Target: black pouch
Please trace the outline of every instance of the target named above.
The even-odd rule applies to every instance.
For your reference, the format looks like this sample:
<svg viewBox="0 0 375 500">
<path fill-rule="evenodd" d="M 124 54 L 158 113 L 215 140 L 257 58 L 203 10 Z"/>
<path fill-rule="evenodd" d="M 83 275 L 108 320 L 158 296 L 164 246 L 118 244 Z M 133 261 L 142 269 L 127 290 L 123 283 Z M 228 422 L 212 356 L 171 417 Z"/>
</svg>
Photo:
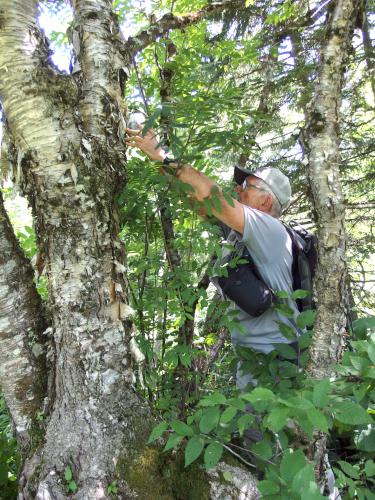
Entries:
<svg viewBox="0 0 375 500">
<path fill-rule="evenodd" d="M 262 281 L 254 265 L 250 263 L 240 265 L 234 268 L 227 267 L 228 273 L 228 277 L 219 277 L 218 282 L 224 294 L 250 316 L 257 317 L 264 313 L 272 304 L 274 297 L 272 290 Z"/>
</svg>

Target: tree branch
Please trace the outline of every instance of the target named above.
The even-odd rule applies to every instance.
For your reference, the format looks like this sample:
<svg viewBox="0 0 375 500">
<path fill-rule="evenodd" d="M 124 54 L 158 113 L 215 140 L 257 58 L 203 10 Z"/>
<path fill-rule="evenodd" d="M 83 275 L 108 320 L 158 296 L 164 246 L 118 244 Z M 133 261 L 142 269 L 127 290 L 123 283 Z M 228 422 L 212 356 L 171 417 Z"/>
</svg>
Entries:
<svg viewBox="0 0 375 500">
<path fill-rule="evenodd" d="M 226 0 L 222 2 L 214 2 L 207 5 L 202 10 L 179 16 L 169 13 L 164 15 L 163 17 L 135 36 L 128 39 L 123 45 L 122 50 L 128 54 L 134 54 L 144 49 L 158 38 L 162 36 L 172 29 L 182 29 L 190 25 L 195 24 L 202 20 L 218 14 L 227 10 L 231 10 L 242 9 L 246 7 L 246 2 L 243 0 Z"/>
</svg>

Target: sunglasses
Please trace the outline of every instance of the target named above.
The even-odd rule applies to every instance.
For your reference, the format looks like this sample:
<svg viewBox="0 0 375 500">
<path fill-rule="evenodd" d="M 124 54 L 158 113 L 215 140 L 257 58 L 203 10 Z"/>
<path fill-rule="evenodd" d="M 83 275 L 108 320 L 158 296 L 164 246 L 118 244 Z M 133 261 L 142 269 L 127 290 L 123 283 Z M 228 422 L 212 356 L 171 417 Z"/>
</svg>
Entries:
<svg viewBox="0 0 375 500">
<path fill-rule="evenodd" d="M 261 191 L 265 191 L 266 190 L 253 184 L 248 184 L 245 179 L 241 185 L 242 190 L 245 191 L 246 189 L 253 188 Z"/>
</svg>

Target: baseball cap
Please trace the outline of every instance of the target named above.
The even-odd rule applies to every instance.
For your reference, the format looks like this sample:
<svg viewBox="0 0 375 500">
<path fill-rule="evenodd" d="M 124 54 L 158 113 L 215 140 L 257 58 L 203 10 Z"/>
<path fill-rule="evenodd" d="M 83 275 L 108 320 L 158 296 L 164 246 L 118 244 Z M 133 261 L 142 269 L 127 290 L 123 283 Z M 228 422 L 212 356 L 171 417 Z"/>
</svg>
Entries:
<svg viewBox="0 0 375 500">
<path fill-rule="evenodd" d="M 237 184 L 242 184 L 245 179 L 250 175 L 257 177 L 264 181 L 272 191 L 280 203 L 282 210 L 288 206 L 291 196 L 291 186 L 288 177 L 282 173 L 278 168 L 266 167 L 255 171 L 251 171 L 242 167 L 235 166 L 234 175 L 234 179 Z"/>
</svg>

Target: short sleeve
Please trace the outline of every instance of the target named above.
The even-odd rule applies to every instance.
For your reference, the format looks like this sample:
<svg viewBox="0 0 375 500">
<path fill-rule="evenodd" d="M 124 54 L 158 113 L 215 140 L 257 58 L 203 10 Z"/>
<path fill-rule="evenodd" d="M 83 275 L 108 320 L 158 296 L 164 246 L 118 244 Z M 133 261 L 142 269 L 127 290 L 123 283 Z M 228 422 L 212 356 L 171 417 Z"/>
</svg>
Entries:
<svg viewBox="0 0 375 500">
<path fill-rule="evenodd" d="M 263 263 L 272 262 L 280 255 L 280 251 L 287 243 L 289 237 L 286 230 L 280 221 L 268 214 L 250 207 L 244 206 L 244 231 L 241 240 L 248 248 L 252 255 L 258 261 Z"/>
</svg>

